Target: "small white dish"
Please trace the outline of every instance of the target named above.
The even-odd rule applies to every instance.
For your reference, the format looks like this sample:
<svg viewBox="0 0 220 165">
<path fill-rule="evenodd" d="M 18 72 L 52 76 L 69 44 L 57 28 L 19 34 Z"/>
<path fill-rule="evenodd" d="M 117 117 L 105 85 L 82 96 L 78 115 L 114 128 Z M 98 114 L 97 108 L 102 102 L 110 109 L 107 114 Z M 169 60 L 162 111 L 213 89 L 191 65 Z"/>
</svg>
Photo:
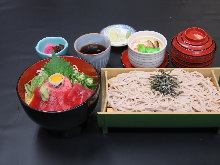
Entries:
<svg viewBox="0 0 220 165">
<path fill-rule="evenodd" d="M 102 29 L 100 33 L 106 36 L 110 39 L 111 43 L 111 46 L 115 47 L 119 47 L 126 46 L 128 44 L 128 40 L 129 36 L 136 32 L 136 30 L 130 26 L 122 24 L 114 24 L 116 25 L 112 25 L 105 27 L 107 28 Z M 110 36 L 111 34 L 109 33 L 112 33 L 112 36 Z M 118 40 L 118 41 L 115 40 L 119 39 Z M 127 34 L 127 38 L 126 36 Z M 121 37 L 122 36 L 124 37 Z"/>
</svg>

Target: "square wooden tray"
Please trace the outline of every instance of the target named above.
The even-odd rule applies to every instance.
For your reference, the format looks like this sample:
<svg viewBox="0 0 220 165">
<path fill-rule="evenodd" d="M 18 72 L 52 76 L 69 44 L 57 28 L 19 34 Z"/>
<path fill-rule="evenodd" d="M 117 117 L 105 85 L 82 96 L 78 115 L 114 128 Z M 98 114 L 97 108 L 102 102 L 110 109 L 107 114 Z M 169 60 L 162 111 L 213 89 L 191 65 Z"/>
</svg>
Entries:
<svg viewBox="0 0 220 165">
<path fill-rule="evenodd" d="M 102 126 L 103 133 L 106 134 L 108 133 L 108 127 L 128 127 L 132 128 L 137 127 L 162 128 L 184 128 L 189 127 L 193 128 L 204 127 L 215 127 L 219 128 L 217 133 L 220 134 L 220 112 L 205 112 L 207 113 L 201 112 L 131 112 L 127 113 L 123 112 L 107 112 L 107 97 L 106 97 L 108 85 L 107 80 L 118 75 L 119 74 L 137 70 L 138 71 L 146 71 L 146 72 L 158 70 L 158 68 L 102 68 L 101 71 L 102 101 L 101 112 L 98 112 L 98 123 L 101 128 Z M 211 77 L 212 81 L 218 90 L 220 91 L 219 84 L 220 68 L 181 68 L 189 72 L 193 71 L 197 71 L 201 73 L 206 77 Z M 168 71 L 177 68 L 164 68 L 161 70 Z"/>
</svg>

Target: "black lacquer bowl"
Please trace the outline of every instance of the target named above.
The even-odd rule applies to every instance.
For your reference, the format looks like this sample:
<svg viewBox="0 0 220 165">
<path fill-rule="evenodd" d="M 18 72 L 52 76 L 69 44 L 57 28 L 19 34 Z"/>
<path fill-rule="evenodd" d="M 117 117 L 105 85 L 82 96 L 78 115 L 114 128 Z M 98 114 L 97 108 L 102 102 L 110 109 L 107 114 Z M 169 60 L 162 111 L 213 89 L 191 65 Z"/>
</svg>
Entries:
<svg viewBox="0 0 220 165">
<path fill-rule="evenodd" d="M 20 101 L 25 111 L 31 119 L 42 127 L 53 131 L 63 131 L 78 127 L 85 123 L 89 116 L 89 115 L 93 110 L 96 107 L 98 99 L 99 94 L 100 82 L 100 78 L 99 74 L 96 69 L 92 65 L 85 61 L 79 58 L 67 56 L 63 56 L 62 59 L 63 58 L 71 63 L 71 65 L 75 65 L 78 67 L 79 71 L 91 76 L 98 82 L 97 87 L 93 95 L 87 100 L 83 103 L 76 107 L 74 107 L 70 109 L 62 111 L 44 111 L 32 108 L 27 104 L 25 102 L 25 91 L 24 84 L 30 81 L 33 77 L 37 75 L 36 71 L 41 69 L 44 65 L 46 63 L 51 59 L 49 58 L 45 59 L 38 62 L 34 64 L 24 71 L 21 75 L 18 81 L 17 86 L 17 94 Z"/>
</svg>

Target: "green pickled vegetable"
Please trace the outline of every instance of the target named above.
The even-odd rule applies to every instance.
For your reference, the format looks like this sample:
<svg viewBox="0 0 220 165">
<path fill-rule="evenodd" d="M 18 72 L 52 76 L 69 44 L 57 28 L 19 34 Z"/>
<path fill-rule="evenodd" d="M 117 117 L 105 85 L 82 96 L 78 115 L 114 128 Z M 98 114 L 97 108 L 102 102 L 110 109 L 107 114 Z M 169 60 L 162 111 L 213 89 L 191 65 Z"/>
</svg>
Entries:
<svg viewBox="0 0 220 165">
<path fill-rule="evenodd" d="M 156 52 L 160 50 L 160 48 L 156 48 L 149 47 L 145 48 L 145 53 L 152 53 Z"/>
<path fill-rule="evenodd" d="M 153 53 L 161 50 L 160 49 L 158 46 L 158 48 L 146 47 L 144 46 L 146 45 L 140 44 L 139 44 L 138 47 L 138 52 L 145 53 Z"/>
<path fill-rule="evenodd" d="M 96 88 L 96 84 L 94 79 L 90 77 L 86 79 L 85 82 L 85 86 L 86 86 L 90 89 L 94 90 Z"/>
<path fill-rule="evenodd" d="M 145 45 L 139 44 L 138 47 L 138 51 L 143 53 L 147 52 L 145 50 Z"/>
<path fill-rule="evenodd" d="M 94 79 L 90 76 L 86 75 L 83 73 L 78 72 L 74 72 L 71 77 L 71 81 L 73 85 L 75 83 L 77 82 L 82 84 L 83 86 L 88 88 L 89 89 L 95 90 L 95 89 L 97 85 Z"/>
<path fill-rule="evenodd" d="M 90 86 L 90 85 L 94 84 L 94 79 L 90 78 L 87 78 L 85 81 L 86 85 Z"/>
<path fill-rule="evenodd" d="M 130 33 L 132 32 L 128 30 L 126 33 L 126 38 L 128 39 L 132 33 Z"/>
<path fill-rule="evenodd" d="M 158 48 L 154 48 L 155 52 L 157 51 L 161 51 L 160 50 L 159 46 Z"/>
<path fill-rule="evenodd" d="M 48 101 L 50 94 L 50 90 L 47 86 L 43 85 L 40 87 L 40 92 L 42 100 L 44 101 Z"/>
<path fill-rule="evenodd" d="M 73 78 L 72 77 L 71 82 L 73 84 L 79 81 L 76 80 L 78 79 Z"/>
<path fill-rule="evenodd" d="M 31 83 L 27 83 L 24 85 L 26 90 L 27 94 L 31 96 L 32 94 L 33 96 L 34 90 L 37 86 L 38 87 L 42 86 L 48 78 L 48 75 L 46 73 L 42 73 L 42 75 L 36 76 L 29 82 Z"/>
<path fill-rule="evenodd" d="M 75 78 L 80 82 L 86 81 L 85 80 L 86 78 L 84 73 L 79 73 L 77 77 Z"/>
<path fill-rule="evenodd" d="M 154 52 L 154 48 L 150 47 L 146 47 L 148 48 L 145 48 L 145 53 L 153 53 Z"/>
</svg>

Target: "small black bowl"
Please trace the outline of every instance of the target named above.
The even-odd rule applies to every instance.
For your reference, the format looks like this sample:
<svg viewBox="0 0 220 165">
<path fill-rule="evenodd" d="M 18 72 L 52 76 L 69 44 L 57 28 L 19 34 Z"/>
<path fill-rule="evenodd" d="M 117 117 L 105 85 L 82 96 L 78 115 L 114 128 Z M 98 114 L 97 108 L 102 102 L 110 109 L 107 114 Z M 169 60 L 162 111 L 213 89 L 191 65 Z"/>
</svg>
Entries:
<svg viewBox="0 0 220 165">
<path fill-rule="evenodd" d="M 97 81 L 97 86 L 95 91 L 93 95 L 87 100 L 83 103 L 77 106 L 67 110 L 59 111 L 45 111 L 39 110 L 29 106 L 29 105 L 25 103 L 25 91 L 24 84 L 29 82 L 33 77 L 37 75 L 37 70 L 39 70 L 52 58 L 48 58 L 40 61 L 34 64 L 24 71 L 20 77 L 17 84 L 17 94 L 20 101 L 25 111 L 31 119 L 42 127 L 52 131 L 63 131 L 70 130 L 74 128 L 76 128 L 84 124 L 95 107 L 96 107 L 99 95 L 100 83 L 100 77 L 98 71 L 89 63 L 77 57 L 65 56 L 60 57 L 63 58 L 69 62 L 72 64 L 70 65 L 75 65 L 78 67 L 79 71 L 91 76 Z"/>
</svg>

